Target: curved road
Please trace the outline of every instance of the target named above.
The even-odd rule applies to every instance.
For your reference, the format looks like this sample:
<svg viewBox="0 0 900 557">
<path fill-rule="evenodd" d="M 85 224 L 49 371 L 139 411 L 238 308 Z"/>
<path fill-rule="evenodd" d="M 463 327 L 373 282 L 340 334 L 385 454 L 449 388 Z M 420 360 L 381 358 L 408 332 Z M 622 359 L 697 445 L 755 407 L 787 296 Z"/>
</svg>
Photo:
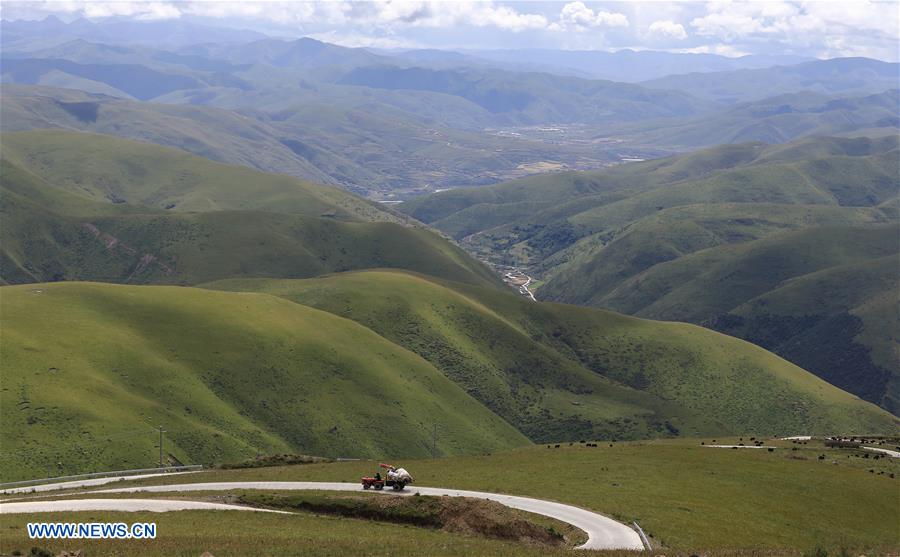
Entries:
<svg viewBox="0 0 900 557">
<path fill-rule="evenodd" d="M 398 492 L 404 495 L 410 495 L 414 492 L 434 496 L 460 496 L 492 500 L 513 508 L 553 518 L 570 524 L 586 532 L 588 536 L 587 542 L 576 549 L 619 549 L 644 550 L 639 534 L 629 527 L 603 515 L 569 505 L 526 497 L 471 491 L 416 486 L 410 491 Z M 361 492 L 360 484 L 353 483 L 319 482 L 286 482 L 256 481 L 252 482 L 220 482 L 146 486 L 90 491 L 91 495 L 109 493 L 214 491 L 242 489 L 277 490 L 312 490 Z M 35 501 L 0 504 L 0 513 L 47 512 L 63 510 L 81 510 L 76 506 L 84 504 L 99 504 L 110 505 L 106 510 L 182 510 L 167 508 L 173 504 L 191 503 L 187 501 L 169 501 L 148 499 L 140 500 L 117 499 L 107 500 L 82 499 L 62 501 Z M 128 501 L 141 501 L 142 509 L 128 508 Z M 204 503 L 210 505 L 248 510 L 248 508 L 210 503 Z M 154 500 L 160 503 L 160 509 L 150 508 Z M 74 508 L 66 508 L 67 503 Z M 114 508 L 119 504 L 124 508 Z"/>
<path fill-rule="evenodd" d="M 120 481 L 131 480 L 135 480 L 155 477 L 197 473 L 196 471 L 190 471 L 186 472 L 170 472 L 136 475 L 106 477 L 45 484 L 39 484 L 27 486 L 0 490 L 0 494 L 23 494 L 89 487 L 98 486 Z"/>
<path fill-rule="evenodd" d="M 291 514 L 284 511 L 280 511 L 227 504 L 181 500 L 145 499 L 78 499 L 69 500 L 13 502 L 0 504 L 0 514 L 16 514 L 46 512 L 105 511 L 116 511 L 135 512 L 140 511 L 163 512 L 187 510 L 231 510 L 269 512 L 284 514 Z"/>
</svg>

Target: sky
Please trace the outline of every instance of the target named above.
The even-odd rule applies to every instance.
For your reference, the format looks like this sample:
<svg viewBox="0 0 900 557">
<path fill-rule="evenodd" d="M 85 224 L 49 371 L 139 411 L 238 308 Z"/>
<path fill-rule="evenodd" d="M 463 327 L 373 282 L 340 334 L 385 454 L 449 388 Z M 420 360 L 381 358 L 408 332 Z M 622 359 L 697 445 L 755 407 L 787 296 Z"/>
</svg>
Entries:
<svg viewBox="0 0 900 557">
<path fill-rule="evenodd" d="M 539 48 L 593 50 L 662 50 L 676 52 L 703 52 L 734 56 L 749 54 L 788 54 L 824 58 L 843 56 L 865 56 L 896 62 L 900 53 L 900 3 L 863 0 L 824 1 L 741 0 L 608 2 L 573 1 L 569 2 L 435 1 L 390 0 L 368 1 L 299 1 L 246 0 L 227 2 L 209 0 L 169 1 L 4 0 L 0 7 L 2 19 L 38 19 L 53 14 L 67 21 L 81 17 L 97 21 L 115 17 L 145 20 L 185 20 L 252 29 L 282 37 L 309 36 L 341 45 L 391 48 L 492 49 Z"/>
</svg>

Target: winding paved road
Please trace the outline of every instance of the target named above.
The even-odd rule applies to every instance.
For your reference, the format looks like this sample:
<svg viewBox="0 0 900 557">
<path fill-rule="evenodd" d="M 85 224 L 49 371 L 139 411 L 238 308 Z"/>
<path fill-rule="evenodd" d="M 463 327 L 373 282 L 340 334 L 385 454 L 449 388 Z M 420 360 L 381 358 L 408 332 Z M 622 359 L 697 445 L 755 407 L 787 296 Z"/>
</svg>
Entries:
<svg viewBox="0 0 900 557">
<path fill-rule="evenodd" d="M 637 532 L 629 527 L 603 515 L 569 505 L 526 497 L 471 491 L 414 486 L 400 494 L 407 495 L 417 492 L 423 495 L 471 497 L 496 501 L 509 507 L 553 518 L 570 524 L 586 532 L 588 536 L 587 542 L 576 549 L 620 549 L 643 550 L 643 545 Z M 118 493 L 212 491 L 247 489 L 274 490 L 316 490 L 361 492 L 361 486 L 356 483 L 317 482 L 284 482 L 257 481 L 253 482 L 221 482 L 147 486 L 98 490 L 90 491 L 91 495 Z M 48 512 L 84 510 L 80 505 L 103 505 L 102 510 L 157 510 L 162 511 L 183 509 L 170 507 L 185 504 L 209 505 L 245 510 L 249 508 L 223 504 L 145 499 L 79 499 L 60 501 L 31 501 L 0 504 L 0 513 Z M 44 487 L 43 492 L 51 488 L 51 484 Z M 101 510 L 95 506 L 86 510 Z M 386 495 L 395 493 L 386 491 Z"/>
<path fill-rule="evenodd" d="M 53 491 L 86 487 L 92 487 L 120 481 L 186 474 L 197 473 L 196 471 L 189 471 L 187 472 L 170 472 L 149 474 L 122 476 L 115 476 L 99 478 L 86 479 L 44 484 L 39 484 L 0 490 L 0 494 L 22 494 Z"/>
<path fill-rule="evenodd" d="M 230 510 L 271 512 L 283 514 L 291 514 L 284 511 L 278 511 L 244 506 L 207 502 L 180 500 L 148 499 L 77 499 L 75 500 L 33 501 L 12 502 L 0 504 L 0 514 L 15 514 L 49 512 L 100 511 L 116 511 L 135 512 L 139 511 L 162 512 L 190 510 Z"/>
<path fill-rule="evenodd" d="M 863 446 L 862 448 L 866 450 L 878 452 L 885 454 L 893 458 L 900 458 L 900 451 L 895 451 L 887 449 L 876 447 Z"/>
</svg>

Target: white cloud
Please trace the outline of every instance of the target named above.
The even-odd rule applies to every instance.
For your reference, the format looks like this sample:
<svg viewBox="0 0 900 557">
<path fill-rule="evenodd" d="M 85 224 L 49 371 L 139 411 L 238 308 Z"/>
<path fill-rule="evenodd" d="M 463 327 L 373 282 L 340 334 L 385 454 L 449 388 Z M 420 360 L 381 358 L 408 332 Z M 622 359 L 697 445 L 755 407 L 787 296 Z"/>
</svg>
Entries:
<svg viewBox="0 0 900 557">
<path fill-rule="evenodd" d="M 897 44 L 900 39 L 900 10 L 896 1 L 880 1 L 858 0 L 846 2 L 807 0 L 798 2 L 778 1 L 717 0 L 706 4 L 705 13 L 689 21 L 696 34 L 729 43 L 741 42 L 746 43 L 776 45 L 795 50 L 820 49 L 816 54 L 822 56 L 866 55 L 897 59 Z"/>
<path fill-rule="evenodd" d="M 329 43 L 352 48 L 360 47 L 364 47 L 391 49 L 404 49 L 425 48 L 428 46 L 417 42 L 391 36 L 374 36 L 357 33 L 342 33 L 334 31 L 319 33 L 314 33 L 307 35 L 308 37 Z"/>
<path fill-rule="evenodd" d="M 599 11 L 595 12 L 581 1 L 566 3 L 560 11 L 559 21 L 552 24 L 549 28 L 556 31 L 570 30 L 583 31 L 591 28 L 606 27 L 629 27 L 629 22 L 627 16 L 617 12 Z"/>
<path fill-rule="evenodd" d="M 737 48 L 732 45 L 726 44 L 709 44 L 696 47 L 669 49 L 670 52 L 694 54 L 713 54 L 730 57 L 738 57 L 745 56 L 752 53 Z"/>
<path fill-rule="evenodd" d="M 682 24 L 667 20 L 660 20 L 652 23 L 648 28 L 648 35 L 666 39 L 684 40 L 688 36 Z"/>
<path fill-rule="evenodd" d="M 399 11 L 392 6 L 397 1 L 379 2 L 373 3 L 379 13 L 379 21 L 387 23 L 403 23 L 410 26 L 442 28 L 456 26 L 492 27 L 516 32 L 531 29 L 543 29 L 549 24 L 545 16 L 538 14 L 522 13 L 510 7 L 481 1 L 439 2 L 427 2 L 409 3 L 401 0 L 400 5 L 407 5 L 404 11 Z M 412 10 L 410 4 L 417 4 L 416 9 Z"/>
<path fill-rule="evenodd" d="M 111 17 L 128 17 L 143 20 L 174 19 L 181 16 L 181 11 L 173 2 L 165 1 L 128 1 L 108 2 L 81 0 L 33 0 L 29 2 L 10 2 L 3 8 L 25 6 L 31 11 L 46 14 L 58 13 L 67 14 L 96 19 Z"/>
<path fill-rule="evenodd" d="M 521 12 L 512 7 L 485 0 L 454 1 L 380 0 L 365 2 L 330 1 L 258 0 L 224 1 L 211 0 L 161 1 L 42 0 L 29 2 L 13 1 L 8 3 L 28 7 L 32 12 L 53 13 L 64 13 L 95 19 L 120 16 L 147 19 L 166 19 L 189 15 L 213 18 L 242 18 L 268 21 L 283 24 L 298 24 L 376 26 L 381 28 L 428 27 L 442 28 L 457 26 L 491 27 L 512 31 L 547 28 L 549 22 L 544 15 Z"/>
</svg>

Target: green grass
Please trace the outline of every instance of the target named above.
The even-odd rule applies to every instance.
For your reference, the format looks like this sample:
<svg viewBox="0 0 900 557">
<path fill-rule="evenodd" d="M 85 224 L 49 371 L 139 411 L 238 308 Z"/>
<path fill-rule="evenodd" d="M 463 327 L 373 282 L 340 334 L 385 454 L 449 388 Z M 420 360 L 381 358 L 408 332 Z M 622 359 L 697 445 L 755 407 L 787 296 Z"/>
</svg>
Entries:
<svg viewBox="0 0 900 557">
<path fill-rule="evenodd" d="M 431 232 L 420 228 L 407 228 L 390 222 L 374 223 L 341 222 L 300 216 L 244 211 L 232 211 L 195 214 L 137 215 L 86 219 L 60 218 L 35 211 L 17 215 L 3 225 L 11 241 L 5 246 L 5 255 L 17 263 L 4 268 L 4 278 L 9 282 L 34 282 L 44 280 L 90 280 L 133 283 L 194 284 L 230 277 L 311 277 L 333 272 L 379 267 L 408 269 L 461 281 L 485 285 L 498 285 L 499 279 L 488 269 L 455 246 Z M 148 256 L 153 259 L 147 265 L 141 262 Z M 6 215 L 16 210 L 7 205 Z"/>
<path fill-rule="evenodd" d="M 110 136 L 58 130 L 42 130 L 29 132 L 4 133 L 1 139 L 5 158 L 59 188 L 96 201 L 129 204 L 183 212 L 196 212 L 230 210 L 262 210 L 308 216 L 336 218 L 344 220 L 403 220 L 379 206 L 336 188 L 312 183 L 288 176 L 262 173 L 245 167 L 221 164 L 174 149 Z"/>
<path fill-rule="evenodd" d="M 350 318 L 423 357 L 482 402 L 535 439 L 636 438 L 678 434 L 735 433 L 787 433 L 793 431 L 891 431 L 896 421 L 889 415 L 833 387 L 793 365 L 753 345 L 691 325 L 640 320 L 605 311 L 553 304 L 535 304 L 518 296 L 394 272 L 369 271 L 303 281 L 223 281 L 210 287 L 266 292 Z"/>
<path fill-rule="evenodd" d="M 898 256 L 900 249 L 896 224 L 864 227 L 812 227 L 744 243 L 717 246 L 656 265 L 625 279 L 591 302 L 648 318 L 697 322 L 752 341 L 783 356 L 840 387 L 897 412 L 896 393 L 900 371 L 896 364 L 896 343 L 892 337 L 897 325 L 895 313 L 878 308 L 896 306 Z"/>
<path fill-rule="evenodd" d="M 390 271 L 371 271 L 336 275 L 308 281 L 278 280 L 229 280 L 206 285 L 211 288 L 263 292 L 315 307 L 358 322 L 392 342 L 418 354 L 488 407 L 534 439 L 556 439 L 590 435 L 641 437 L 665 434 L 664 420 L 681 418 L 677 406 L 620 385 L 586 369 L 579 362 L 541 341 L 536 325 L 517 315 L 506 316 L 505 308 L 492 309 L 493 296 L 485 292 L 485 302 L 425 277 Z M 496 297 L 517 307 L 520 302 L 513 294 L 496 292 Z"/>
<path fill-rule="evenodd" d="M 646 321 L 602 311 L 554 304 L 534 304 L 515 295 L 391 271 L 371 271 L 300 281 L 243 281 L 219 283 L 215 286 L 262 292 L 221 292 L 191 288 L 74 283 L 9 286 L 0 290 L 3 340 L 2 441 L 6 452 L 0 468 L 8 479 L 153 465 L 157 459 L 155 426 L 165 426 L 167 461 L 206 464 L 247 459 L 257 453 L 297 453 L 336 457 L 422 456 L 431 453 L 434 424 L 438 424 L 437 454 L 481 453 L 526 444 L 531 440 L 630 439 L 690 434 L 884 432 L 896 429 L 896 419 L 755 346 L 694 326 Z"/>
<path fill-rule="evenodd" d="M 123 556 L 137 555 L 167 557 L 173 556 L 196 557 L 207 550 L 217 557 L 270 556 L 301 556 L 329 557 L 352 555 L 376 557 L 430 555 L 461 556 L 479 555 L 503 557 L 551 555 L 561 557 L 572 552 L 567 549 L 549 549 L 543 546 L 531 546 L 520 543 L 452 533 L 407 525 L 376 523 L 367 520 L 322 516 L 303 513 L 288 515 L 230 511 L 185 511 L 174 513 L 119 513 L 111 512 L 47 513 L 28 515 L 0 515 L 0 550 L 6 554 L 19 549 L 25 556 L 35 546 L 57 551 L 83 549 L 86 555 Z M 157 524 L 157 538 L 152 540 L 29 540 L 25 528 L 26 523 L 40 521 L 126 522 L 153 522 Z"/>
<path fill-rule="evenodd" d="M 56 283 L 2 288 L 3 380 L 2 405 L 3 478 L 42 477 L 50 466 L 55 474 L 152 466 L 157 458 L 153 428 L 161 424 L 166 428 L 166 452 L 168 461 L 211 463 L 246 458 L 258 452 L 295 452 L 333 456 L 426 455 L 431 452 L 431 423 L 447 424 L 436 446 L 442 453 L 477 452 L 525 444 L 527 439 L 423 360 L 354 322 L 270 296 L 169 287 L 142 287 L 78 283 Z"/>
<path fill-rule="evenodd" d="M 867 96 L 842 95 L 838 97 L 804 92 L 780 95 L 737 105 L 720 112 L 666 122 L 640 123 L 625 127 L 621 130 L 627 141 L 660 146 L 668 146 L 684 149 L 748 141 L 763 141 L 774 144 L 787 142 L 802 137 L 833 135 L 851 133 L 869 136 L 880 134 L 897 134 L 896 109 L 899 91 L 895 88 Z"/>
<path fill-rule="evenodd" d="M 700 251 L 675 260 L 659 264 L 629 278 L 603 297 L 601 303 L 631 313 L 655 318 L 700 321 L 727 311 L 794 278 L 832 267 L 865 262 L 897 254 L 900 250 L 897 224 L 867 227 L 814 227 L 736 245 L 726 245 Z M 850 291 L 854 288 L 850 285 L 844 285 Z"/>
<path fill-rule="evenodd" d="M 240 185 L 236 180 L 253 178 L 241 186 L 249 199 L 234 204 L 248 206 L 257 185 L 269 181 L 286 190 L 270 200 L 288 211 L 232 210 L 197 212 L 177 212 L 127 203 L 109 203 L 92 196 L 108 178 L 81 171 L 63 179 L 54 172 L 44 172 L 48 179 L 83 180 L 90 191 L 59 186 L 4 157 L 0 182 L 2 189 L 2 280 L 8 283 L 38 282 L 48 280 L 95 280 L 113 282 L 191 284 L 235 276 L 280 277 L 309 277 L 331 272 L 374 267 L 405 268 L 451 279 L 489 285 L 500 285 L 499 279 L 487 267 L 467 256 L 461 249 L 421 226 L 411 227 L 400 224 L 401 219 L 339 190 L 245 170 L 231 172 L 230 168 L 154 146 L 84 134 L 81 138 L 65 133 L 55 144 L 54 154 L 68 157 L 81 144 L 113 152 L 120 143 L 126 146 L 119 162 L 131 170 L 135 188 L 158 187 L 167 177 L 153 174 L 157 163 L 179 177 L 177 164 L 170 166 L 165 157 L 197 166 L 178 192 L 189 198 L 237 195 L 227 188 Z M 308 202 L 321 194 L 325 196 L 320 201 Z M 231 187 L 222 176 L 231 176 Z M 266 205 L 262 191 L 259 205 Z M 135 202 L 151 202 L 142 197 Z M 291 203 L 301 206 L 295 212 Z"/>
<path fill-rule="evenodd" d="M 642 82 L 647 86 L 681 91 L 703 99 L 716 100 L 729 104 L 741 101 L 755 100 L 800 91 L 808 91 L 813 93 L 855 95 L 877 93 L 896 88 L 895 79 L 898 65 L 877 60 L 862 58 L 840 58 L 829 60 L 816 60 L 794 65 L 780 65 L 768 68 L 731 70 L 702 73 L 692 73 L 671 75 Z"/>
<path fill-rule="evenodd" d="M 682 206 L 662 210 L 633 222 L 623 232 L 612 237 L 602 233 L 587 236 L 561 254 L 551 258 L 542 264 L 553 283 L 542 293 L 550 299 L 563 298 L 572 302 L 594 305 L 622 282 L 656 265 L 683 257 L 701 250 L 746 242 L 814 226 L 865 226 L 889 223 L 891 218 L 878 208 L 852 208 L 821 205 L 792 205 L 769 203 L 708 203 Z"/>
<path fill-rule="evenodd" d="M 428 496 L 387 497 L 377 494 L 356 494 L 325 492 L 272 491 L 266 492 L 240 491 L 235 499 L 238 504 L 280 510 L 308 512 L 352 518 L 361 518 L 381 522 L 399 523 L 484 536 L 488 538 L 503 539 L 553 547 L 581 545 L 588 539 L 585 533 L 564 522 L 507 507 L 501 503 L 472 498 Z"/>
<path fill-rule="evenodd" d="M 749 338 L 775 352 L 789 354 L 788 358 L 801 360 L 804 368 L 821 371 L 833 383 L 849 391 L 859 392 L 864 398 L 876 401 L 896 414 L 900 408 L 900 374 L 891 372 L 897 360 L 897 345 L 885 332 L 899 330 L 895 296 L 898 287 L 897 268 L 900 262 L 895 254 L 882 258 L 832 267 L 794 278 L 780 286 L 740 305 L 714 321 L 715 326 L 732 335 Z M 855 356 L 848 361 L 838 355 L 845 350 Z M 830 330 L 846 330 L 845 335 L 829 335 Z M 812 331 L 797 325 L 812 322 Z M 850 342 L 849 346 L 840 342 L 842 338 Z"/>
<path fill-rule="evenodd" d="M 774 453 L 753 449 L 720 449 L 701 446 L 701 439 L 605 444 L 595 448 L 564 444 L 559 450 L 541 446 L 483 456 L 401 462 L 416 477 L 418 485 L 492 491 L 560 501 L 600 512 L 622 521 L 636 520 L 652 537 L 655 544 L 682 554 L 710 552 L 714 554 L 795 554 L 821 546 L 835 555 L 841 546 L 859 554 L 881 554 L 895 552 L 900 545 L 896 524 L 900 514 L 896 491 L 900 467 L 895 459 L 859 458 L 863 451 L 827 449 L 815 441 L 802 445 L 765 439 L 766 444 L 780 446 Z M 235 471 L 218 471 L 143 481 L 151 484 L 254 480 L 291 481 L 353 481 L 370 472 L 375 462 L 353 462 Z M 716 438 L 719 443 L 738 443 L 738 438 Z"/>
</svg>

